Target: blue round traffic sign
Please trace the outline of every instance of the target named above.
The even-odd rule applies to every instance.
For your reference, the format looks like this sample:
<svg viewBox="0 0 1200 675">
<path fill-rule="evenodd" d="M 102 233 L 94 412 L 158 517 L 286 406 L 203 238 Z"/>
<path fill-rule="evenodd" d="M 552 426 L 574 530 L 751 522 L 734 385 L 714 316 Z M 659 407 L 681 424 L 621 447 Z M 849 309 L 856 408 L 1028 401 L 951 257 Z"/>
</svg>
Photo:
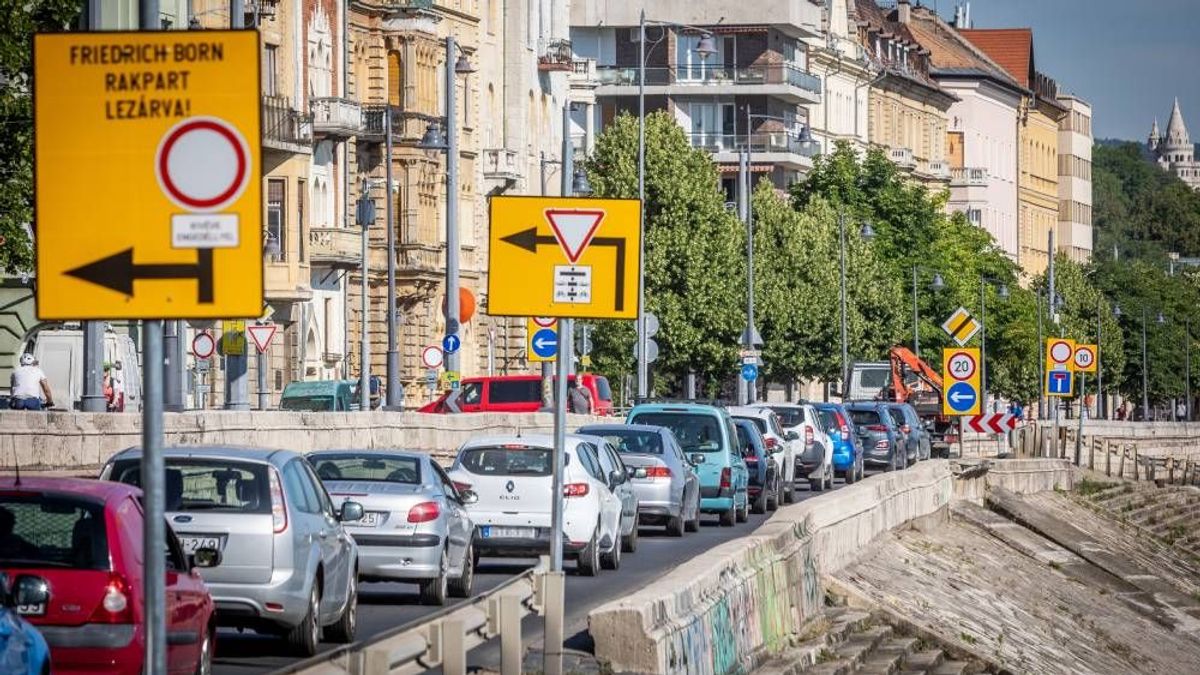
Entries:
<svg viewBox="0 0 1200 675">
<path fill-rule="evenodd" d="M 758 375 L 758 369 L 757 365 L 751 363 L 742 365 L 741 374 L 742 378 L 747 381 L 753 381 L 757 379 Z"/>
<path fill-rule="evenodd" d="M 556 356 L 558 349 L 558 338 L 557 333 L 554 329 L 544 328 L 534 333 L 533 337 L 530 342 L 534 352 L 538 357 L 545 359 L 551 358 Z"/>
<path fill-rule="evenodd" d="M 444 353 L 449 354 L 453 354 L 459 350 L 461 343 L 459 336 L 455 334 L 451 334 L 444 336 L 442 344 Z"/>
<path fill-rule="evenodd" d="M 975 406 L 978 398 L 978 393 L 974 387 L 968 382 L 957 382 L 949 388 L 946 395 L 951 409 L 957 412 L 962 413 L 972 410 Z"/>
</svg>

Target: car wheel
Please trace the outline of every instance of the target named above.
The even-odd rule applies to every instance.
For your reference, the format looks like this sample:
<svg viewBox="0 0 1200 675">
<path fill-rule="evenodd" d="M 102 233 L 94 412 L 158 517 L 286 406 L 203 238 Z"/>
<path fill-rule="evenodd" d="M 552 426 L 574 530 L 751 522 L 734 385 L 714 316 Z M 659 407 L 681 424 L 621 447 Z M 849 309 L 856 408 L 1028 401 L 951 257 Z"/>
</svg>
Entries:
<svg viewBox="0 0 1200 675">
<path fill-rule="evenodd" d="M 670 516 L 666 522 L 666 532 L 668 536 L 675 537 L 680 537 L 684 535 L 685 523 L 683 519 L 682 507 L 681 510 L 681 514 Z"/>
<path fill-rule="evenodd" d="M 214 643 L 214 630 L 210 628 L 205 631 L 203 639 L 200 646 L 200 652 L 195 671 L 195 675 L 212 675 L 212 666 Z M 50 672 L 48 662 L 43 672 L 48 674 Z"/>
<path fill-rule="evenodd" d="M 795 486 L 794 481 L 788 481 L 783 491 L 782 500 L 784 504 L 790 504 L 795 502 Z"/>
<path fill-rule="evenodd" d="M 420 593 L 421 603 L 425 605 L 441 606 L 445 604 L 448 596 L 448 557 L 445 550 L 443 550 L 439 567 L 440 571 L 437 578 L 420 581 Z"/>
<path fill-rule="evenodd" d="M 604 569 L 615 570 L 619 569 L 620 565 L 624 538 L 619 531 L 615 533 L 616 540 L 610 550 L 600 554 L 600 561 L 601 565 Z"/>
<path fill-rule="evenodd" d="M 755 500 L 750 510 L 756 514 L 761 514 L 766 512 L 767 504 L 767 492 L 765 488 L 759 493 L 759 496 Z"/>
<path fill-rule="evenodd" d="M 844 483 L 848 485 L 854 483 L 856 479 L 857 467 L 852 463 L 850 467 L 843 472 L 843 477 Z"/>
<path fill-rule="evenodd" d="M 596 576 L 600 568 L 599 541 L 598 526 L 585 549 L 580 553 L 577 562 L 577 571 L 584 576 Z"/>
<path fill-rule="evenodd" d="M 685 521 L 684 526 L 685 531 L 690 532 L 698 532 L 700 528 L 700 519 L 701 515 L 699 497 L 697 496 L 694 506 L 693 517 L 691 520 Z"/>
<path fill-rule="evenodd" d="M 736 522 L 740 523 L 748 521 L 750 507 L 748 494 L 746 494 L 743 499 L 743 506 L 739 509 L 735 509 L 735 514 Z"/>
<path fill-rule="evenodd" d="M 720 513 L 719 522 L 722 527 L 730 527 L 734 525 L 736 521 L 736 506 L 732 506 L 728 509 Z"/>
<path fill-rule="evenodd" d="M 778 509 L 780 500 L 780 494 L 782 490 L 782 485 L 777 481 L 775 488 L 767 500 L 766 507 L 768 511 L 774 511 Z"/>
<path fill-rule="evenodd" d="M 314 579 L 310 595 L 308 611 L 299 623 L 288 632 L 285 639 L 289 646 L 301 656 L 307 657 L 315 654 L 320 641 L 321 627 L 319 622 L 320 604 L 320 595 L 318 582 Z"/>
<path fill-rule="evenodd" d="M 638 547 L 639 533 L 637 520 L 635 516 L 634 524 L 629 535 L 622 536 L 622 548 L 625 553 L 635 553 Z"/>
<path fill-rule="evenodd" d="M 455 597 L 466 598 L 471 596 L 473 588 L 474 574 L 474 549 L 473 544 L 469 544 L 463 559 L 463 569 L 461 575 L 449 581 L 449 591 L 451 595 Z"/>
<path fill-rule="evenodd" d="M 350 579 L 347 597 L 347 604 L 337 622 L 327 629 L 329 640 L 336 643 L 349 643 L 354 641 L 356 631 L 357 615 L 357 599 L 358 591 L 357 572 Z"/>
</svg>

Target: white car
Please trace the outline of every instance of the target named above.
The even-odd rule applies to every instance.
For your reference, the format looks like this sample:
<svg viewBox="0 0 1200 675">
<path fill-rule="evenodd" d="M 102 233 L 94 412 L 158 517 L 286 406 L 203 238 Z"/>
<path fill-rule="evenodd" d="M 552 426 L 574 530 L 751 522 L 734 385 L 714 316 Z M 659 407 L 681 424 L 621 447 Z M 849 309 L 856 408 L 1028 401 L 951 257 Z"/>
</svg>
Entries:
<svg viewBox="0 0 1200 675">
<path fill-rule="evenodd" d="M 770 407 L 757 406 L 730 407 L 729 412 L 734 418 L 751 420 L 764 436 L 768 450 L 775 455 L 782 472 L 781 482 L 783 486 L 782 502 L 791 504 L 794 500 L 794 485 L 796 474 L 796 459 L 802 449 L 802 437 L 795 430 L 788 430 L 783 427 L 777 414 Z"/>
<path fill-rule="evenodd" d="M 489 436 L 471 440 L 461 446 L 449 474 L 459 490 L 470 489 L 479 497 L 475 503 L 466 506 L 476 528 L 475 551 L 478 556 L 527 557 L 549 553 L 551 541 L 552 476 L 551 471 L 553 439 L 549 434 Z M 629 477 L 606 474 L 601 466 L 595 441 L 569 434 L 566 438 L 564 477 L 563 534 L 564 557 L 573 557 L 581 574 L 594 577 L 601 566 L 611 569 L 619 568 L 622 545 L 622 519 L 623 505 L 613 488 Z"/>
<path fill-rule="evenodd" d="M 799 450 L 795 456 L 795 476 L 799 479 L 808 479 L 811 491 L 821 491 L 832 487 L 834 476 L 832 440 L 822 426 L 819 413 L 813 405 L 805 403 L 772 403 L 755 406 L 773 411 L 777 416 L 784 431 L 795 432 L 798 438 Z"/>
</svg>

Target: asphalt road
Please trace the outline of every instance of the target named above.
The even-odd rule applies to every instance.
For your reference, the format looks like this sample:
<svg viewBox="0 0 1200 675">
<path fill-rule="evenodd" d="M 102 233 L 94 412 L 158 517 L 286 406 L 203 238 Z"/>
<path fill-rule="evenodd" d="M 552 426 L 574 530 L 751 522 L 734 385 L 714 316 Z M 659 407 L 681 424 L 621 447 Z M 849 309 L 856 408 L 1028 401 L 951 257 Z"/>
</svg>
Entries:
<svg viewBox="0 0 1200 675">
<path fill-rule="evenodd" d="M 602 571 L 596 578 L 572 575 L 573 562 L 565 563 L 567 572 L 565 632 L 568 646 L 578 649 L 590 649 L 585 618 L 591 610 L 614 598 L 642 587 L 678 564 L 702 554 L 718 544 L 750 533 L 770 516 L 751 514 L 748 522 L 725 528 L 718 526 L 715 516 L 704 518 L 700 531 L 677 538 L 667 537 L 661 527 L 642 527 L 639 532 L 639 548 L 635 554 L 623 554 L 619 571 Z M 360 585 L 358 640 L 365 640 L 381 632 L 416 619 L 438 609 L 420 605 L 416 584 L 375 583 Z M 270 672 L 296 662 L 298 658 L 288 654 L 282 641 L 248 631 L 242 634 L 223 628 L 218 636 L 214 672 L 218 675 L 239 675 Z M 484 592 L 535 564 L 536 560 L 512 560 L 483 558 L 477 571 L 474 592 Z M 487 644 L 469 654 L 469 664 L 473 667 L 499 666 L 498 645 Z M 526 644 L 540 644 L 542 619 L 531 616 L 524 624 Z M 797 487 L 797 498 L 802 501 L 822 493 L 812 493 L 806 487 Z M 322 643 L 321 651 L 335 648 L 334 644 Z M 839 478 L 833 488 L 840 488 L 843 484 Z"/>
</svg>

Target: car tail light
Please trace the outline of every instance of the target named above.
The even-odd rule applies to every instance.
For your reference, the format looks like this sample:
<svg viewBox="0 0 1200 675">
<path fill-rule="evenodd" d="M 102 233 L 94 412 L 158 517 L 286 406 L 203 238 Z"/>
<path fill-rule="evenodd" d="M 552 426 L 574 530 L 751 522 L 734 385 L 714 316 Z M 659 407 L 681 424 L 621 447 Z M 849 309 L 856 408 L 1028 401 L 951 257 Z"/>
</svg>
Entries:
<svg viewBox="0 0 1200 675">
<path fill-rule="evenodd" d="M 765 442 L 766 448 L 770 451 L 774 451 L 779 445 L 779 441 L 774 437 L 766 437 Z"/>
<path fill-rule="evenodd" d="M 472 484 L 464 482 L 454 481 L 453 484 L 456 490 L 461 492 L 472 489 Z"/>
<path fill-rule="evenodd" d="M 843 441 L 850 441 L 850 430 L 846 420 L 841 412 L 836 412 L 836 418 L 840 428 L 841 436 Z"/>
<path fill-rule="evenodd" d="M 113 572 L 109 576 L 101 603 L 93 612 L 89 620 L 90 623 L 126 624 L 134 621 L 132 602 L 129 596 L 130 589 L 128 583 L 121 574 Z"/>
<path fill-rule="evenodd" d="M 652 466 L 647 468 L 646 473 L 646 478 L 665 479 L 669 479 L 672 475 L 670 469 L 667 467 Z"/>
<path fill-rule="evenodd" d="M 722 469 L 719 488 L 723 490 L 731 488 L 731 467 L 726 467 Z"/>
<path fill-rule="evenodd" d="M 758 462 L 758 458 L 751 457 L 749 458 L 745 458 L 745 463 L 750 466 L 757 466 Z"/>
<path fill-rule="evenodd" d="M 888 430 L 886 425 L 880 424 L 875 424 L 873 425 L 868 425 L 866 428 L 870 431 L 881 432 L 885 432 Z"/>
<path fill-rule="evenodd" d="M 805 426 L 805 443 L 810 446 L 814 441 L 814 432 L 812 426 Z"/>
<path fill-rule="evenodd" d="M 437 519 L 440 514 L 439 505 L 435 502 L 430 501 L 428 502 L 422 502 L 415 505 L 409 510 L 407 517 L 407 522 L 412 523 L 418 523 L 431 521 Z"/>
<path fill-rule="evenodd" d="M 564 498 L 581 497 L 586 496 L 589 492 L 589 485 L 586 483 L 571 483 L 564 485 Z"/>
<path fill-rule="evenodd" d="M 279 476 L 277 471 L 272 470 L 269 472 L 270 478 L 269 484 L 271 503 L 271 509 L 273 526 L 273 530 L 276 534 L 284 532 L 287 528 L 288 522 L 285 497 L 284 496 Z"/>
</svg>

